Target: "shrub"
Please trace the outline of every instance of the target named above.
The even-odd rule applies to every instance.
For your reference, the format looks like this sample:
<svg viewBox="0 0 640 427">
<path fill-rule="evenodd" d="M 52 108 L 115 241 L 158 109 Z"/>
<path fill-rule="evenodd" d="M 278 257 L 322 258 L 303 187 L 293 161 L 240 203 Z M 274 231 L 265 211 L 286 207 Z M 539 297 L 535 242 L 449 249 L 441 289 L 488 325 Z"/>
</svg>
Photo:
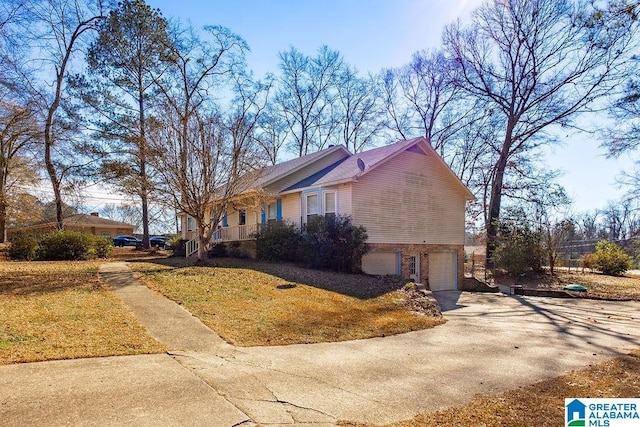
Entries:
<svg viewBox="0 0 640 427">
<path fill-rule="evenodd" d="M 301 241 L 301 236 L 296 225 L 287 221 L 278 221 L 280 222 L 268 223 L 260 227 L 256 235 L 256 256 L 258 259 L 272 261 L 287 261 L 296 262 L 298 259 L 297 251 Z"/>
<path fill-rule="evenodd" d="M 594 253 L 591 258 L 591 261 L 595 267 L 607 275 L 621 275 L 629 269 L 631 268 L 631 257 L 624 252 L 620 246 L 613 242 L 602 240 L 596 244 Z"/>
<path fill-rule="evenodd" d="M 362 226 L 354 226 L 350 216 L 325 216 L 320 216 L 309 222 L 303 227 L 303 249 L 305 260 L 311 268 L 328 269 L 341 272 L 356 272 L 360 271 L 362 257 L 369 250 L 366 244 L 367 236 L 366 229 Z"/>
<path fill-rule="evenodd" d="M 209 258 L 213 258 L 226 257 L 227 255 L 226 245 L 223 243 L 217 243 L 212 246 L 211 247 L 208 252 L 208 256 Z"/>
<path fill-rule="evenodd" d="M 95 250 L 95 256 L 102 259 L 107 258 L 110 256 L 113 250 L 113 242 L 111 238 L 105 237 L 99 236 L 101 237 L 95 237 L 93 242 L 93 246 Z"/>
<path fill-rule="evenodd" d="M 540 233 L 530 228 L 528 224 L 516 224 L 512 222 L 502 224 L 498 244 L 494 252 L 494 257 L 495 265 L 504 269 L 511 274 L 520 274 L 532 271 L 538 271 L 541 269 L 543 254 Z"/>
<path fill-rule="evenodd" d="M 182 237 L 180 235 L 176 235 L 169 239 L 165 244 L 165 249 L 171 249 L 173 250 L 179 246 L 181 241 L 182 241 Z"/>
<path fill-rule="evenodd" d="M 35 258 L 38 247 L 38 243 L 37 239 L 31 236 L 19 234 L 13 236 L 9 248 L 8 253 L 11 259 L 22 260 L 31 260 Z"/>
<path fill-rule="evenodd" d="M 228 256 L 235 258 L 247 258 L 247 254 L 243 251 L 242 247 L 242 243 L 239 241 L 233 241 L 228 244 L 227 250 Z"/>
<path fill-rule="evenodd" d="M 75 231 L 61 231 L 46 235 L 41 239 L 37 253 L 38 260 L 83 260 L 93 258 L 98 255 L 93 244 L 95 238 L 91 235 Z"/>
</svg>

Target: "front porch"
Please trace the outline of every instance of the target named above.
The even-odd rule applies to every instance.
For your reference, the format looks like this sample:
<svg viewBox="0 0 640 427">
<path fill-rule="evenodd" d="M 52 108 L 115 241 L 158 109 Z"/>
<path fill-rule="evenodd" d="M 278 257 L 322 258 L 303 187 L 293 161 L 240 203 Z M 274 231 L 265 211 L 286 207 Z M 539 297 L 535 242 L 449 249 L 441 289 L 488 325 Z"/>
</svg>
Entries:
<svg viewBox="0 0 640 427">
<path fill-rule="evenodd" d="M 261 224 L 244 224 L 246 225 L 225 226 L 219 227 L 213 234 L 209 244 L 213 245 L 223 243 L 250 241 L 255 240 L 255 235 L 261 227 Z M 185 251 L 185 255 L 188 257 L 194 255 L 198 250 L 198 241 L 196 232 L 188 232 L 186 235 L 188 241 L 186 242 Z"/>
<path fill-rule="evenodd" d="M 235 241 L 255 240 L 255 233 L 259 230 L 260 224 L 247 224 L 243 225 L 231 226 L 223 227 L 219 227 L 213 234 L 211 242 L 214 244 Z"/>
</svg>

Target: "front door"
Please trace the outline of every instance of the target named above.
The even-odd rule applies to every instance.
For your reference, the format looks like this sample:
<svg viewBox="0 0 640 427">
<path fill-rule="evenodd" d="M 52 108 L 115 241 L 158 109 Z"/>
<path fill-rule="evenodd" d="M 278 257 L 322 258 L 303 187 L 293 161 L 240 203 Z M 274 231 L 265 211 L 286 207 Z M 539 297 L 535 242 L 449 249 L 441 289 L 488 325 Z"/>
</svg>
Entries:
<svg viewBox="0 0 640 427">
<path fill-rule="evenodd" d="M 420 254 L 411 256 L 409 261 L 410 263 L 409 268 L 410 274 L 410 278 L 416 283 L 420 283 Z"/>
</svg>

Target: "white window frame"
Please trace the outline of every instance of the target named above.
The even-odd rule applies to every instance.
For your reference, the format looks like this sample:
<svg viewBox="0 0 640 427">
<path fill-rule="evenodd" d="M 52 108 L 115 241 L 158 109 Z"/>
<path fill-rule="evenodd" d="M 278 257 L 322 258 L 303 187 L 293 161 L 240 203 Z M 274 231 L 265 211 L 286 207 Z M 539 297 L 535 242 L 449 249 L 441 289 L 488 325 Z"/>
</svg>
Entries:
<svg viewBox="0 0 640 427">
<path fill-rule="evenodd" d="M 316 192 L 312 193 L 310 193 L 305 195 L 305 221 L 308 222 L 310 217 L 320 215 L 321 206 L 319 206 L 319 194 Z M 309 211 L 309 199 L 315 197 L 316 201 L 315 206 L 315 212 L 311 213 Z"/>
<path fill-rule="evenodd" d="M 323 204 L 323 212 L 324 216 L 328 215 L 329 214 L 337 215 L 338 208 L 337 203 L 337 193 L 334 189 L 330 191 L 324 191 L 322 200 Z M 328 195 L 332 195 L 334 204 L 333 211 L 328 211 L 327 208 L 327 197 Z"/>
</svg>

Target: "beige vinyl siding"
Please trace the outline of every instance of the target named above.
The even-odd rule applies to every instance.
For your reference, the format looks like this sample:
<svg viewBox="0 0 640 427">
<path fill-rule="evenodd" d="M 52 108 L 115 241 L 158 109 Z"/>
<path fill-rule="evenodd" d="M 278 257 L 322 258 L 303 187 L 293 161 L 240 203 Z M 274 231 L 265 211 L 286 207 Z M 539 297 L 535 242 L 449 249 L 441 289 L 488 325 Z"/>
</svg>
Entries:
<svg viewBox="0 0 640 427">
<path fill-rule="evenodd" d="M 246 224 L 259 224 L 261 219 L 261 212 L 260 208 L 245 208 L 246 214 Z M 243 208 L 234 209 L 230 207 L 227 211 L 227 226 L 230 227 L 239 226 L 239 216 L 238 211 Z M 224 215 L 220 219 L 220 226 L 223 222 Z"/>
<path fill-rule="evenodd" d="M 342 151 L 336 151 L 291 174 L 290 174 L 275 182 L 269 185 L 267 188 L 273 194 L 280 192 L 310 176 L 332 165 L 345 157 L 345 153 Z"/>
<path fill-rule="evenodd" d="M 352 215 L 352 183 L 347 184 L 343 184 L 338 187 L 337 202 L 337 208 L 340 215 Z"/>
<path fill-rule="evenodd" d="M 298 226 L 300 226 L 301 210 L 301 204 L 300 193 L 296 193 L 282 196 L 282 215 L 284 220 L 292 222 Z"/>
<path fill-rule="evenodd" d="M 367 274 L 374 275 L 397 275 L 397 257 L 396 253 L 391 253 L 373 252 L 364 255 L 362 258 L 362 271 Z"/>
<path fill-rule="evenodd" d="M 360 178 L 359 182 L 353 183 L 352 200 L 354 222 L 365 226 L 371 243 L 464 244 L 465 210 L 465 194 L 449 171 L 432 155 L 427 155 L 405 151 Z"/>
</svg>

